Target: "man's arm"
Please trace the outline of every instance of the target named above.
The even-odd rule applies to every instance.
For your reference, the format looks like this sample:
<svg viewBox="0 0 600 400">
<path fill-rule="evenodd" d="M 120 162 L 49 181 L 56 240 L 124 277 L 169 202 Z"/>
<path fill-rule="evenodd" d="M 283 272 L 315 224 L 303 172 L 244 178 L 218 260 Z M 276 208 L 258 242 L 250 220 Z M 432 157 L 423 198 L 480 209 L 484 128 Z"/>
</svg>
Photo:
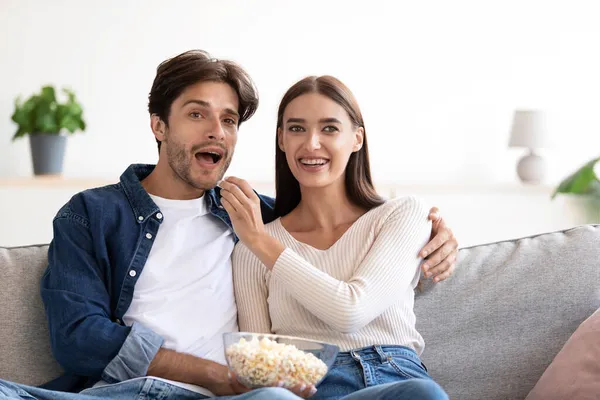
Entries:
<svg viewBox="0 0 600 400">
<path fill-rule="evenodd" d="M 129 327 L 113 322 L 110 304 L 110 298 L 105 280 L 109 279 L 110 271 L 103 270 L 96 259 L 93 240 L 89 227 L 89 222 L 84 216 L 74 213 L 68 204 L 59 213 L 53 222 L 54 236 L 48 251 L 49 265 L 41 281 L 41 294 L 47 315 L 51 346 L 54 356 L 65 370 L 75 374 L 113 382 L 125 380 L 131 377 L 144 375 L 150 362 L 164 341 L 158 334 L 138 324 Z M 109 372 L 104 370 L 116 357 L 118 361 Z"/>
<path fill-rule="evenodd" d="M 237 394 L 248 390 L 229 375 L 227 367 L 214 362 L 162 348 L 163 338 L 141 324 L 134 323 L 132 327 L 120 325 L 111 319 L 110 298 L 105 281 L 111 272 L 103 270 L 96 259 L 93 239 L 89 230 L 89 223 L 85 217 L 72 211 L 68 205 L 59 212 L 53 223 L 54 237 L 49 249 L 49 265 L 42 279 L 41 292 L 46 309 L 53 355 L 66 371 L 79 375 L 114 383 L 141 376 L 155 376 L 203 386 L 219 395 Z"/>
<path fill-rule="evenodd" d="M 251 390 L 240 384 L 227 367 L 212 361 L 203 359 L 187 354 L 181 353 L 163 348 L 161 348 L 158 352 L 148 368 L 148 376 L 155 376 L 176 381 L 194 384 L 206 388 L 216 395 L 221 396 L 240 394 Z"/>
<path fill-rule="evenodd" d="M 432 221 L 432 230 L 430 240 L 423 248 L 419 255 L 425 259 L 421 266 L 426 278 L 431 278 L 435 282 L 440 282 L 448 278 L 454 272 L 458 256 L 459 248 L 458 242 L 451 229 L 446 225 L 445 221 L 441 216 L 437 207 L 432 207 L 428 218 Z"/>
</svg>

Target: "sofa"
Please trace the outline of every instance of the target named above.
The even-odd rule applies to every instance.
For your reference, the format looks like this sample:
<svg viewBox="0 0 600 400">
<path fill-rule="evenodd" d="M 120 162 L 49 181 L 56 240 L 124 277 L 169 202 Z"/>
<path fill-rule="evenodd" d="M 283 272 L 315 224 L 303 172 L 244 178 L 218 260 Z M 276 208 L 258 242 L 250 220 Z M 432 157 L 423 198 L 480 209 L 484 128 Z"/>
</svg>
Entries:
<svg viewBox="0 0 600 400">
<path fill-rule="evenodd" d="M 494 400 L 525 399 L 564 344 L 583 321 L 600 307 L 600 225 L 585 225 L 566 230 L 460 249 L 457 269 L 450 279 L 440 284 L 425 283 L 417 294 L 415 303 L 417 327 L 424 337 L 426 345 L 422 358 L 430 374 L 445 388 L 451 399 L 471 400 Z M 39 293 L 39 281 L 47 263 L 47 244 L 13 248 L 0 248 L 0 379 L 33 385 L 41 384 L 58 376 L 62 370 L 51 355 L 43 305 Z"/>
</svg>

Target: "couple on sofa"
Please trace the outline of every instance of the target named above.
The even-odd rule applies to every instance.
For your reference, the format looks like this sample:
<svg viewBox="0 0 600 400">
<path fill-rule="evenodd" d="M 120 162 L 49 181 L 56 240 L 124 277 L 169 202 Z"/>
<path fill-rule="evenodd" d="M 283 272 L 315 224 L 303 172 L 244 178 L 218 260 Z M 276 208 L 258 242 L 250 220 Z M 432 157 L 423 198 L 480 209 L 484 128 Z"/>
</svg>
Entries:
<svg viewBox="0 0 600 400">
<path fill-rule="evenodd" d="M 174 397 L 197 400 L 214 396 L 245 400 L 314 398 L 321 399 L 447 399 L 444 390 L 429 376 L 419 357 L 425 345 L 415 326 L 414 291 L 422 272 L 439 283 L 453 272 L 458 244 L 435 208 L 428 210 L 417 198 L 405 197 L 386 201 L 377 194 L 371 180 L 365 125 L 356 100 L 345 84 L 330 76 L 308 77 L 291 86 L 279 105 L 276 138 L 276 200 L 256 194 L 244 180 L 232 177 L 221 180 L 232 158 L 240 125 L 255 113 L 258 97 L 249 75 L 234 62 L 214 59 L 204 51 L 188 51 L 160 64 L 149 97 L 150 124 L 160 151 L 157 165 L 131 165 L 122 175 L 118 184 L 77 193 L 57 214 L 53 222 L 54 236 L 49 249 L 49 265 L 41 281 L 41 293 L 47 314 L 53 354 L 67 373 L 41 388 L 0 381 L 0 393 L 11 399 L 121 399 Z M 320 387 L 275 387 L 251 390 L 243 386 L 225 365 L 222 333 L 240 330 L 298 336 L 337 344 L 341 351 Z"/>
</svg>

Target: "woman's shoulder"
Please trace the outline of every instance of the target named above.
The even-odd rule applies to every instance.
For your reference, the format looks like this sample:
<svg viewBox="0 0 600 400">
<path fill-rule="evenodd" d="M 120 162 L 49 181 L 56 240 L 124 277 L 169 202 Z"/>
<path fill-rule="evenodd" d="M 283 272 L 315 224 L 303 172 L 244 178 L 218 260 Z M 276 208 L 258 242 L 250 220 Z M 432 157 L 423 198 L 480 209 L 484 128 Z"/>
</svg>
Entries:
<svg viewBox="0 0 600 400">
<path fill-rule="evenodd" d="M 418 197 L 413 195 L 407 195 L 386 200 L 382 205 L 378 207 L 379 217 L 384 219 L 401 217 L 404 216 L 409 216 L 413 215 L 417 217 L 424 216 L 427 218 L 430 209 L 424 201 Z"/>
</svg>

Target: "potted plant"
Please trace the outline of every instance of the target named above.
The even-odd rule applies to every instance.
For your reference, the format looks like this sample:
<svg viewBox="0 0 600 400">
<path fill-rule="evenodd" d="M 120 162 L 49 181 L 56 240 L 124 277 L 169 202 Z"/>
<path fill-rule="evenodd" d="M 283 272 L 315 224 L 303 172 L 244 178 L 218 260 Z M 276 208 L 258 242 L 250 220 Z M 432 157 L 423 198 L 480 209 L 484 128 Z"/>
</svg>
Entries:
<svg viewBox="0 0 600 400">
<path fill-rule="evenodd" d="M 600 182 L 597 172 L 600 172 L 600 157 L 589 161 L 573 173 L 564 179 L 555 190 L 552 196 L 553 199 L 558 193 L 581 195 L 592 197 L 600 198 Z"/>
<path fill-rule="evenodd" d="M 600 223 L 600 157 L 590 160 L 581 167 L 561 181 L 552 196 L 553 200 L 558 194 L 564 194 L 572 196 L 576 196 L 576 200 L 584 214 L 583 213 L 585 223 Z"/>
<path fill-rule="evenodd" d="M 13 140 L 29 135 L 30 146 L 34 172 L 35 175 L 54 175 L 62 173 L 64 154 L 66 146 L 67 134 L 72 134 L 80 130 L 85 132 L 86 124 L 83 118 L 83 110 L 72 90 L 63 89 L 67 101 L 59 102 L 56 97 L 54 86 L 48 85 L 43 87 L 40 92 L 32 95 L 23 103 L 18 96 L 15 100 L 15 109 L 11 119 L 17 124 L 18 128 L 12 139 Z"/>
</svg>

